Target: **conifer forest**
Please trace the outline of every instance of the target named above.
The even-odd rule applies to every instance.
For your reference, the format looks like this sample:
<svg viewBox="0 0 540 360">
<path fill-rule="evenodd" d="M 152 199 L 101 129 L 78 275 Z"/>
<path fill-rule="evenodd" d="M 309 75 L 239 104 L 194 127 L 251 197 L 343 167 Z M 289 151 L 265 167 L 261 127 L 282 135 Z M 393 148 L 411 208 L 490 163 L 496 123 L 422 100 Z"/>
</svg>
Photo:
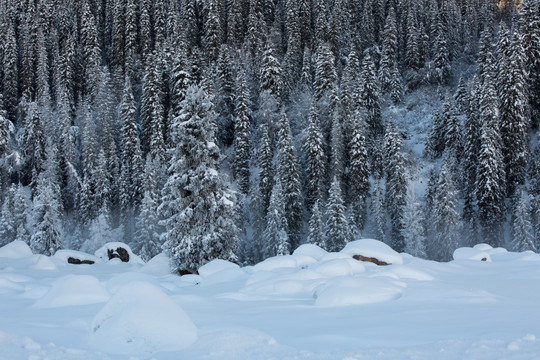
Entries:
<svg viewBox="0 0 540 360">
<path fill-rule="evenodd" d="M 109 241 L 125 242 L 146 261 L 163 251 L 170 257 L 172 271 L 195 272 L 202 265 L 217 258 L 251 265 L 271 256 L 290 254 L 302 243 L 313 243 L 329 251 L 339 251 L 352 239 L 372 238 L 384 241 L 395 250 L 438 261 L 450 261 L 456 247 L 485 243 L 520 251 L 540 249 L 540 5 L 536 0 L 31 0 L 0 0 L 0 247 L 16 239 L 26 242 L 35 253 L 50 255 L 62 248 L 93 252 Z"/>
</svg>

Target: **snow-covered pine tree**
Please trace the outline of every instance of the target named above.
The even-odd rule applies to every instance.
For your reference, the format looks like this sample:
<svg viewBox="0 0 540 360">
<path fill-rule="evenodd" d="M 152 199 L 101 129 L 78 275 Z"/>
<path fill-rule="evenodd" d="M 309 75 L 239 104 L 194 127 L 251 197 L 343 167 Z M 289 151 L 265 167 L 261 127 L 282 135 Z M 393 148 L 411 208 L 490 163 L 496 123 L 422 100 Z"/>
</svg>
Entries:
<svg viewBox="0 0 540 360">
<path fill-rule="evenodd" d="M 345 162 L 344 158 L 345 154 L 342 125 L 341 121 L 339 108 L 334 110 L 330 137 L 330 176 L 336 177 L 340 183 L 343 182 L 343 177 Z"/>
<path fill-rule="evenodd" d="M 540 125 L 540 36 L 540 6 L 536 0 L 524 0 L 521 7 L 521 32 L 523 36 L 523 44 L 526 57 L 526 67 L 528 75 L 528 92 L 530 97 L 529 101 L 533 114 L 533 118 L 536 118 L 536 124 Z"/>
<path fill-rule="evenodd" d="M 200 266 L 214 259 L 235 260 L 234 252 L 237 244 L 237 231 L 234 221 L 234 206 L 233 197 L 225 181 L 218 171 L 221 155 L 217 145 L 215 115 L 211 97 L 200 85 L 193 85 L 188 88 L 185 99 L 181 105 L 182 111 L 173 121 L 173 140 L 176 145 L 169 167 L 169 177 L 162 191 L 162 202 L 159 209 L 164 219 L 159 223 L 165 227 L 163 248 L 170 258 L 172 272 L 196 272 Z"/>
<path fill-rule="evenodd" d="M 131 248 L 141 256 L 143 260 L 147 261 L 162 251 L 161 233 L 163 232 L 163 228 L 159 224 L 159 212 L 158 210 L 160 197 L 159 190 L 161 186 L 160 180 L 163 177 L 160 160 L 154 159 L 148 154 L 146 161 L 144 179 L 144 193 L 139 214 L 136 221 L 136 230 L 134 240 L 135 247 Z"/>
<path fill-rule="evenodd" d="M 122 101 L 120 107 L 120 115 L 122 124 L 121 133 L 122 147 L 120 185 L 120 197 L 123 220 L 125 227 L 127 240 L 131 242 L 134 229 L 134 216 L 137 215 L 139 206 L 144 192 L 142 183 L 143 169 L 142 150 L 141 152 L 140 140 L 136 123 L 136 109 L 130 79 L 126 75 Z"/>
<path fill-rule="evenodd" d="M 513 229 L 512 236 L 513 236 L 512 243 L 513 246 L 516 251 L 527 251 L 525 250 L 537 251 L 536 242 L 534 238 L 534 230 L 532 225 L 531 212 L 529 202 L 529 197 L 525 190 L 521 190 L 519 200 L 514 210 L 512 229 Z"/>
<path fill-rule="evenodd" d="M 25 190 L 21 184 L 19 183 L 17 187 L 13 203 L 13 227 L 16 231 L 16 235 L 15 240 L 22 241 L 30 245 L 30 234 L 28 228 L 28 212 L 27 199 L 26 195 Z"/>
<path fill-rule="evenodd" d="M 528 132 L 529 120 L 527 116 L 528 109 L 527 94 L 526 59 L 521 36 L 516 30 L 513 37 L 507 41 L 510 43 L 505 45 L 510 47 L 499 49 L 499 87 L 500 128 L 502 143 L 502 153 L 506 178 L 506 196 L 512 196 L 516 188 L 524 184 L 526 175 L 529 146 Z"/>
<path fill-rule="evenodd" d="M 351 140 L 348 146 L 349 154 L 348 153 L 349 165 L 347 175 L 349 182 L 349 201 L 352 208 L 354 225 L 359 229 L 363 229 L 365 224 L 366 208 L 366 201 L 369 195 L 370 186 L 369 179 L 370 174 L 369 167 L 369 158 L 367 148 L 365 133 L 366 124 L 365 123 L 365 114 L 359 111 L 355 111 L 351 120 Z"/>
<path fill-rule="evenodd" d="M 378 76 L 380 82 L 381 90 L 387 93 L 391 91 L 391 87 L 394 82 L 393 78 L 396 74 L 393 69 L 398 67 L 397 61 L 398 51 L 398 46 L 397 29 L 395 12 L 393 7 L 391 7 L 386 18 L 386 22 L 382 36 L 382 46 L 381 57 Z"/>
<path fill-rule="evenodd" d="M 401 229 L 405 244 L 404 251 L 416 257 L 425 258 L 426 256 L 425 240 L 422 214 L 420 210 L 420 205 L 416 200 L 413 183 L 409 182 L 407 189 L 406 204 L 403 211 L 402 224 L 402 229 Z"/>
<path fill-rule="evenodd" d="M 344 200 L 342 196 L 341 185 L 337 177 L 334 177 L 329 192 L 328 204 L 326 213 L 327 217 L 324 242 L 327 251 L 334 252 L 340 251 L 348 242 L 352 240 L 350 228 L 345 212 Z"/>
<path fill-rule="evenodd" d="M 439 261 L 451 261 L 453 252 L 458 246 L 460 218 L 457 209 L 457 194 L 455 190 L 451 174 L 446 164 L 443 164 L 439 174 L 439 178 L 435 196 L 434 212 L 435 236 L 434 240 L 430 245 L 428 249 L 428 254 L 430 258 Z"/>
<path fill-rule="evenodd" d="M 305 139 L 304 147 L 306 170 L 307 189 L 306 204 L 310 209 L 316 201 L 324 198 L 326 178 L 326 158 L 324 148 L 324 138 L 318 117 L 316 104 L 312 103 L 309 116 L 306 140 Z"/>
<path fill-rule="evenodd" d="M 14 215 L 14 203 L 16 191 L 16 187 L 13 183 L 7 190 L 4 195 L 4 200 L 1 208 L 0 215 L 0 247 L 5 245 L 15 240 L 16 236 L 16 229 Z"/>
<path fill-rule="evenodd" d="M 391 230 L 390 239 L 392 248 L 398 252 L 402 252 L 405 246 L 401 232 L 402 224 L 402 217 L 407 188 L 407 170 L 405 166 L 405 158 L 403 153 L 401 137 L 393 122 L 390 122 L 386 130 L 385 137 L 385 164 L 386 184 L 385 201 L 391 224 Z"/>
<path fill-rule="evenodd" d="M 267 213 L 266 220 L 266 226 L 263 235 L 263 256 L 266 258 L 278 255 L 289 255 L 291 246 L 288 234 L 288 227 L 285 210 L 285 204 L 280 181 L 278 179 L 273 188 Z"/>
<path fill-rule="evenodd" d="M 309 232 L 307 240 L 308 243 L 316 245 L 322 248 L 326 248 L 325 239 L 323 219 L 322 213 L 319 206 L 319 200 L 317 200 L 312 207 L 311 216 L 309 223 Z"/>
<path fill-rule="evenodd" d="M 359 106 L 365 110 L 367 115 L 366 120 L 368 127 L 370 137 L 374 137 L 376 138 L 382 136 L 384 131 L 381 114 L 380 99 L 379 100 L 380 94 L 376 71 L 375 64 L 371 55 L 370 51 L 366 51 L 362 64 L 362 69 L 360 77 L 359 98 Z"/>
<path fill-rule="evenodd" d="M 43 125 L 39 112 L 38 105 L 33 102 L 28 105 L 26 123 L 24 130 L 22 141 L 22 152 L 24 156 L 23 181 L 24 185 L 32 183 L 34 189 L 37 184 L 37 176 L 42 172 L 45 159 L 45 137 Z"/>
<path fill-rule="evenodd" d="M 484 75 L 484 79 L 480 101 L 480 120 L 482 124 L 480 140 L 480 148 L 478 156 L 478 163 L 476 181 L 476 193 L 478 208 L 478 216 L 479 222 L 482 228 L 483 241 L 493 246 L 497 246 L 501 243 L 505 184 L 505 178 L 503 158 L 501 153 L 502 144 L 499 127 L 499 119 L 497 97 L 495 87 L 489 72 Z"/>
<path fill-rule="evenodd" d="M 385 240 L 386 217 L 385 215 L 383 197 L 380 180 L 376 180 L 374 184 L 373 192 L 371 198 L 370 215 L 370 219 L 372 236 L 376 239 L 383 241 Z"/>
<path fill-rule="evenodd" d="M 163 98 L 161 78 L 159 71 L 159 61 L 156 53 L 154 51 L 148 58 L 142 91 L 141 108 L 141 144 L 144 154 L 151 153 L 155 159 L 158 155 L 163 161 L 165 156 L 165 148 L 163 127 L 165 114 L 163 104 Z"/>
<path fill-rule="evenodd" d="M 60 187 L 58 181 L 58 170 L 57 149 L 51 142 L 47 146 L 47 152 L 45 170 L 39 176 L 36 190 L 37 194 L 34 198 L 34 215 L 35 231 L 30 240 L 30 247 L 36 253 L 42 254 L 50 256 L 63 247 L 62 240 L 63 233 L 62 220 L 62 208 L 60 202 Z"/>
<path fill-rule="evenodd" d="M 251 147 L 250 143 L 251 133 L 251 122 L 248 103 L 249 99 L 246 76 L 244 71 L 240 71 L 237 77 L 237 91 L 235 115 L 234 148 L 235 152 L 234 167 L 235 174 L 239 190 L 246 195 L 249 191 L 250 183 L 250 173 L 249 162 L 251 155 Z"/>
<path fill-rule="evenodd" d="M 278 141 L 277 149 L 278 153 L 277 174 L 280 180 L 283 194 L 283 200 L 285 204 L 285 211 L 288 227 L 290 242 L 293 250 L 299 245 L 302 222 L 303 212 L 301 187 L 298 162 L 295 148 L 293 144 L 291 131 L 289 121 L 286 114 L 282 113 L 279 124 Z"/>
</svg>

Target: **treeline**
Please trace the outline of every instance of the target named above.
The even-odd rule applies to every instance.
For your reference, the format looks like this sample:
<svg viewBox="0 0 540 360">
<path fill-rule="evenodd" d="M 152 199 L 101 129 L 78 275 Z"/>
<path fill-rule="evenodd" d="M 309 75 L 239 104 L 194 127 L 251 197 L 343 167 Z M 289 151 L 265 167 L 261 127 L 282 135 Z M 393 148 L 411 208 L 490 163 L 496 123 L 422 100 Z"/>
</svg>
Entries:
<svg viewBox="0 0 540 360">
<path fill-rule="evenodd" d="M 482 242 L 534 250 L 540 245 L 540 149 L 536 132 L 540 121 L 540 17 L 538 1 L 450 0 L 446 1 L 378 0 L 76 0 L 3 0 L 0 5 L 0 180 L 1 190 L 0 245 L 19 238 L 30 244 L 35 252 L 50 254 L 63 247 L 92 251 L 108 240 L 123 240 L 147 260 L 165 249 L 175 270 L 192 271 L 215 257 L 249 264 L 277 254 L 287 254 L 306 241 L 334 251 L 359 234 L 384 240 L 395 249 L 438 260 L 450 260 L 454 247 Z M 434 116 L 421 165 L 433 167 L 424 198 L 415 199 L 413 181 L 419 176 L 404 145 L 400 119 L 383 118 L 384 108 L 401 105 L 410 92 L 436 90 L 447 96 L 443 106 Z M 474 77 L 461 70 L 476 64 Z"/>
</svg>

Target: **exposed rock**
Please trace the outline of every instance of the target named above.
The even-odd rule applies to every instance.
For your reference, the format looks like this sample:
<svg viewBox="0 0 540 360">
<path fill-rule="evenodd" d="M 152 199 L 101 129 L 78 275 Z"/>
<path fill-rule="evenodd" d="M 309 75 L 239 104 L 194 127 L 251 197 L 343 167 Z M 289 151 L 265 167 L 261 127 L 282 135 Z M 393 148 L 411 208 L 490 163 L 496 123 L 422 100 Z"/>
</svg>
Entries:
<svg viewBox="0 0 540 360">
<path fill-rule="evenodd" d="M 93 264 L 96 263 L 92 260 L 81 260 L 77 258 L 72 257 L 68 257 L 67 262 L 71 264 Z"/>
<path fill-rule="evenodd" d="M 366 262 L 370 262 L 380 266 L 385 266 L 390 265 L 392 264 L 376 259 L 378 258 L 371 257 L 367 257 L 360 255 L 354 255 L 353 258 L 360 261 Z"/>
<path fill-rule="evenodd" d="M 109 260 L 113 259 L 114 258 L 118 258 L 123 262 L 129 262 L 130 256 L 129 257 L 129 252 L 125 249 L 121 247 L 119 247 L 115 249 L 117 250 L 112 249 L 108 249 L 107 252 Z"/>
</svg>

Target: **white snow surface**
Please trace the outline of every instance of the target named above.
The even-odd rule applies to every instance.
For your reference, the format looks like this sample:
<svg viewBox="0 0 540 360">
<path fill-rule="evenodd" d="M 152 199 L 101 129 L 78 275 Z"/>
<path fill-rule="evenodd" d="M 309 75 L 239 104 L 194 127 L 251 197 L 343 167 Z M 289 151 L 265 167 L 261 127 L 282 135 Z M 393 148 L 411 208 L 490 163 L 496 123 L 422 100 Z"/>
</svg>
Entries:
<svg viewBox="0 0 540 360">
<path fill-rule="evenodd" d="M 146 264 L 136 262 L 100 261 L 93 265 L 71 265 L 65 260 L 72 255 L 93 259 L 92 255 L 67 251 L 51 257 L 30 254 L 24 243 L 11 243 L 0 249 L 0 360 L 37 359 L 63 360 L 82 359 L 170 360 L 175 359 L 298 359 L 337 360 L 398 359 L 499 359 L 503 360 L 540 359 L 540 255 L 530 252 L 516 253 L 484 244 L 456 250 L 454 260 L 448 263 L 439 263 L 396 253 L 376 240 L 361 240 L 350 244 L 340 253 L 329 253 L 311 245 L 303 245 L 292 255 L 268 259 L 256 266 L 240 267 L 224 260 L 215 260 L 202 267 L 198 275 L 177 276 L 169 273 L 169 259 L 161 253 Z M 365 255 L 392 263 L 388 267 L 354 261 L 351 255 L 359 250 Z M 491 261 L 479 261 L 480 256 L 488 255 Z"/>
</svg>

